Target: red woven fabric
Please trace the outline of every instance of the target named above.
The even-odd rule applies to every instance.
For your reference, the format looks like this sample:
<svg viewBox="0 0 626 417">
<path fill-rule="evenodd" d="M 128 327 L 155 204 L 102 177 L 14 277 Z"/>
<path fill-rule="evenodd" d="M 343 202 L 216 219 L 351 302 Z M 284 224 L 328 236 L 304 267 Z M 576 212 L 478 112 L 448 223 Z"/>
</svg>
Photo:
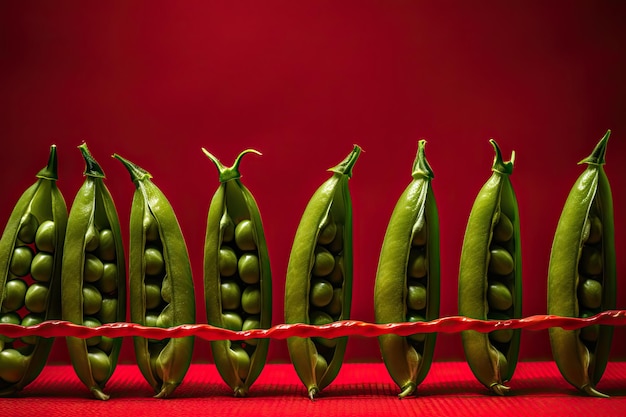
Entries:
<svg viewBox="0 0 626 417">
<path fill-rule="evenodd" d="M 345 363 L 335 382 L 323 391 L 316 401 L 310 401 L 291 364 L 268 364 L 252 388 L 248 398 L 234 398 L 212 364 L 193 364 L 183 383 L 169 399 L 159 400 L 152 398 L 153 393 L 134 364 L 119 365 L 105 390 L 112 398 L 107 401 L 95 400 L 79 381 L 71 367 L 66 365 L 47 366 L 38 379 L 13 398 L 0 399 L 0 406 L 3 417 L 15 416 L 120 415 L 144 416 L 201 415 L 222 416 L 345 416 L 393 415 L 404 416 L 440 416 L 487 415 L 491 417 L 504 416 L 623 416 L 626 412 L 626 362 L 610 362 L 598 388 L 612 397 L 607 399 L 585 397 L 563 380 L 553 362 L 521 362 L 510 385 L 513 391 L 506 397 L 492 396 L 474 378 L 466 363 L 460 362 L 435 362 L 427 377 L 418 389 L 418 396 L 401 400 L 396 397 L 398 391 L 381 363 Z"/>
</svg>

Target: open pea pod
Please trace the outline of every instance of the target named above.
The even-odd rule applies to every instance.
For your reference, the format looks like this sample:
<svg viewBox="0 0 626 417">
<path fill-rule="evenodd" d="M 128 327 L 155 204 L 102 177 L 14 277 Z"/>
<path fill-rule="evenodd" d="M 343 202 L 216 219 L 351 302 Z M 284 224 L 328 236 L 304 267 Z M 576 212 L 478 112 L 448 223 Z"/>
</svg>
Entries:
<svg viewBox="0 0 626 417">
<path fill-rule="evenodd" d="M 57 186 L 57 148 L 53 145 L 50 149 L 48 164 L 36 175 L 37 181 L 25 190 L 17 202 L 8 220 L 0 241 L 0 322 L 18 324 L 25 326 L 34 325 L 46 320 L 60 319 L 61 315 L 60 281 L 63 247 L 68 213 L 65 201 Z M 22 389 L 36 378 L 44 367 L 53 343 L 54 339 L 32 336 L 15 339 L 0 335 L 0 396 L 12 395 Z"/>
<path fill-rule="evenodd" d="M 104 182 L 105 175 L 101 167 L 92 156 L 84 142 L 79 148 L 85 160 L 85 180 L 75 196 L 69 215 L 64 250 L 62 273 L 62 319 L 81 325 L 96 327 L 104 323 L 123 322 L 126 318 L 126 266 L 119 219 L 114 202 Z M 115 370 L 123 338 L 98 337 L 84 339 L 67 336 L 66 341 L 71 361 L 78 378 L 90 389 L 95 398 L 106 400 L 110 397 L 102 390 Z"/>
<path fill-rule="evenodd" d="M 548 314 L 569 317 L 588 317 L 605 310 L 614 309 L 616 304 L 616 269 L 613 204 L 610 185 L 604 169 L 606 148 L 611 131 L 607 131 L 590 155 L 579 163 L 588 165 L 572 187 L 563 208 L 555 233 L 549 262 L 547 304 Z M 613 327 L 595 325 L 575 330 L 566 330 L 556 327 L 548 329 L 553 357 L 563 377 L 572 385 L 588 395 L 603 397 L 607 396 L 595 389 L 606 367 L 612 340 Z"/>
<path fill-rule="evenodd" d="M 245 331 L 257 328 L 266 329 L 271 326 L 272 306 L 272 291 L 270 262 L 260 212 L 253 196 L 240 180 L 239 166 L 242 156 L 255 150 L 246 150 L 239 155 L 232 167 L 225 167 L 211 154 L 203 148 L 205 153 L 218 169 L 220 184 L 212 199 L 208 213 L 204 253 L 204 292 L 208 324 L 236 331 Z M 245 396 L 265 365 L 269 342 L 267 338 L 242 341 L 230 340 L 211 341 L 211 346 L 215 364 L 224 381 L 233 389 L 235 396 Z"/>
<path fill-rule="evenodd" d="M 351 153 L 338 165 L 328 170 L 334 174 L 316 190 L 306 207 L 297 229 L 289 259 L 285 284 L 284 317 L 287 324 L 300 323 L 322 325 L 336 321 L 349 319 L 352 287 L 352 205 L 347 181 L 362 149 L 356 144 Z M 347 343 L 347 337 L 330 339 L 324 338 L 307 338 L 291 337 L 286 340 L 291 360 L 299 377 L 304 384 L 311 399 L 334 380 L 341 367 Z"/>
<path fill-rule="evenodd" d="M 136 188 L 133 198 L 130 216 L 129 292 L 131 321 L 146 326 L 168 328 L 185 324 L 193 324 L 195 320 L 195 296 L 189 257 L 185 241 L 176 216 L 168 200 L 158 187 L 153 183 L 151 174 L 142 168 L 118 155 L 114 155 L 127 169 Z M 157 399 L 168 397 L 182 381 L 191 363 L 194 343 L 194 336 L 158 340 L 133 337 L 137 364 L 146 380 L 155 390 Z"/>
<path fill-rule="evenodd" d="M 509 177 L 513 172 L 514 152 L 509 162 L 504 162 L 499 148 L 495 141 L 491 140 L 496 154 L 492 168 L 492 174 L 479 192 L 472 207 L 465 231 L 460 262 L 458 287 L 459 307 L 459 314 L 471 318 L 483 320 L 491 319 L 498 320 L 521 318 L 522 274 L 520 227 L 517 200 Z M 467 361 L 476 378 L 494 393 L 502 395 L 508 391 L 509 387 L 503 384 L 512 378 L 518 358 L 521 329 L 509 330 L 485 333 L 469 330 L 461 332 L 464 350 Z"/>
<path fill-rule="evenodd" d="M 393 323 L 417 321 L 429 321 L 439 317 L 440 260 L 439 255 L 439 223 L 437 207 L 431 185 L 434 175 L 426 159 L 424 150 L 426 141 L 420 140 L 418 147 L 418 151 L 413 167 L 412 175 L 413 179 L 403 192 L 397 201 L 388 224 L 381 250 L 375 283 L 374 296 L 375 319 L 377 323 Z M 403 398 L 413 393 L 426 376 L 432 362 L 436 338 L 436 333 L 419 333 L 407 337 L 391 334 L 379 336 L 378 342 L 385 365 L 391 377 L 401 389 L 399 397 Z"/>
</svg>

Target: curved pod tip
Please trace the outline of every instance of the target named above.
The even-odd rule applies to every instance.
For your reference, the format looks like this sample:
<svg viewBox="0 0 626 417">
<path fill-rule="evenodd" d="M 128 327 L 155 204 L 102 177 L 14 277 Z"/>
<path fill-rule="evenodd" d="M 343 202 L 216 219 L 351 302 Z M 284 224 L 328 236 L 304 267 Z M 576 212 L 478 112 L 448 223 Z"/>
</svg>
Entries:
<svg viewBox="0 0 626 417">
<path fill-rule="evenodd" d="M 261 156 L 262 153 L 254 149 L 247 149 L 241 152 L 236 158 L 232 166 L 231 167 L 227 167 L 220 162 L 219 159 L 212 154 L 205 148 L 201 148 L 204 154 L 213 162 L 217 169 L 219 174 L 219 181 L 222 183 L 235 179 L 239 179 L 241 175 L 239 171 L 239 166 L 244 155 L 251 153 Z"/>
<path fill-rule="evenodd" d="M 36 178 L 58 181 L 58 168 L 57 147 L 53 144 L 50 148 L 48 161 L 46 166 L 37 173 Z"/>
<path fill-rule="evenodd" d="M 504 161 L 502 155 L 500 148 L 497 143 L 493 138 L 488 141 L 492 144 L 495 152 L 494 161 L 492 167 L 492 171 L 498 172 L 502 174 L 511 175 L 513 171 L 514 164 L 515 158 L 515 151 L 512 151 L 510 161 Z"/>
<path fill-rule="evenodd" d="M 86 167 L 84 173 L 85 176 L 96 177 L 101 178 L 105 178 L 105 174 L 101 167 L 93 157 L 88 149 L 87 145 L 84 141 L 78 148 L 80 150 L 85 161 Z"/>
<path fill-rule="evenodd" d="M 605 159 L 607 143 L 611 133 L 611 130 L 609 129 L 596 145 L 594 149 L 590 155 L 584 159 L 579 162 L 579 164 L 585 163 L 591 165 L 605 165 Z"/>
<path fill-rule="evenodd" d="M 344 175 L 351 179 L 352 174 L 352 170 L 359 156 L 363 149 L 358 145 L 354 143 L 353 149 L 349 155 L 341 162 L 337 165 L 327 170 L 335 173 Z"/>
<path fill-rule="evenodd" d="M 131 177 L 132 182 L 141 181 L 147 179 L 152 178 L 152 176 L 149 172 L 130 161 L 124 158 L 117 154 L 113 154 L 112 157 L 118 160 L 125 166 L 129 173 Z"/>
<path fill-rule="evenodd" d="M 428 179 L 434 179 L 434 174 L 425 156 L 425 146 L 427 141 L 423 139 L 418 141 L 418 149 L 416 157 L 413 166 L 412 177 L 416 178 L 421 177 Z"/>
</svg>

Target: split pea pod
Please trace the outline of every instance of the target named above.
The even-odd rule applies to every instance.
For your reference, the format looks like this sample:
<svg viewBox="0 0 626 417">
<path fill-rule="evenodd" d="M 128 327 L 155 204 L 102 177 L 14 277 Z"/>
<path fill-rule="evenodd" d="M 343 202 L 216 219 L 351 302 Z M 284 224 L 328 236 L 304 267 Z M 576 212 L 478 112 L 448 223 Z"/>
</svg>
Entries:
<svg viewBox="0 0 626 417">
<path fill-rule="evenodd" d="M 70 210 L 67 226 L 61 279 L 62 297 L 63 301 L 62 314 L 63 319 L 77 324 L 94 327 L 107 323 L 126 321 L 126 266 L 119 219 L 114 202 L 104 182 L 105 174 L 84 143 L 79 148 L 86 163 L 85 180 L 76 195 Z M 113 338 L 98 336 L 86 339 L 67 337 L 66 342 L 72 364 L 77 375 L 97 399 L 106 400 L 110 397 L 102 391 L 115 370 L 123 338 Z"/>
<path fill-rule="evenodd" d="M 605 310 L 614 309 L 616 304 L 616 260 L 615 256 L 613 206 L 611 188 L 604 169 L 606 148 L 610 132 L 608 130 L 590 155 L 579 163 L 588 165 L 570 191 L 559 219 L 552 246 L 548 274 L 547 314 L 569 317 L 588 317 Z M 595 389 L 606 367 L 612 340 L 613 326 L 593 326 L 575 330 L 566 330 L 556 327 L 548 329 L 553 357 L 562 375 L 570 384 L 591 396 L 607 396 Z"/>
<path fill-rule="evenodd" d="M 54 145 L 50 149 L 47 166 L 37 173 L 35 183 L 26 189 L 18 200 L 9 218 L 0 241 L 0 322 L 18 324 L 25 326 L 34 325 L 46 320 L 60 319 L 61 315 L 60 281 L 63 247 L 68 213 L 65 201 L 57 185 L 57 151 Z M 38 376 L 45 365 L 54 340 L 53 338 L 29 337 L 15 339 L 0 335 L 0 396 L 12 395 L 22 389 Z"/>
<path fill-rule="evenodd" d="M 374 295 L 375 318 L 377 323 L 390 323 L 433 320 L 439 316 L 439 291 L 440 271 L 439 248 L 439 224 L 437 208 L 431 184 L 434 175 L 425 157 L 425 140 L 420 140 L 418 146 L 418 152 L 413 167 L 412 175 L 413 179 L 398 199 L 391 216 L 385 235 L 380 255 L 375 284 Z M 436 333 L 419 333 L 407 337 L 391 334 L 379 336 L 378 342 L 385 365 L 391 377 L 401 389 L 399 397 L 403 398 L 413 393 L 426 376 L 432 362 L 436 337 Z"/>
<path fill-rule="evenodd" d="M 295 235 L 288 263 L 285 288 L 285 320 L 286 324 L 301 323 L 319 325 L 349 319 L 352 285 L 352 205 L 347 181 L 352 175 L 352 170 L 362 149 L 356 144 L 351 153 L 338 165 L 328 170 L 334 174 L 317 189 L 306 206 Z M 311 399 L 321 390 L 332 382 L 340 370 L 347 343 L 347 337 L 331 339 L 290 337 L 286 340 L 291 360 L 299 377 L 304 384 Z"/>
<path fill-rule="evenodd" d="M 270 262 L 261 217 L 256 201 L 248 189 L 240 180 L 239 165 L 244 154 L 258 152 L 254 150 L 245 150 L 236 159 L 232 167 L 226 167 L 203 147 L 203 151 L 218 169 L 220 184 L 212 199 L 208 213 L 204 253 L 204 291 L 208 324 L 236 331 L 256 329 L 266 329 L 271 326 L 272 306 L 272 291 Z M 269 342 L 267 338 L 242 341 L 232 340 L 211 341 L 211 346 L 215 364 L 224 381 L 233 389 L 235 396 L 245 396 L 265 365 Z"/>
<path fill-rule="evenodd" d="M 509 162 L 504 162 L 499 148 L 495 141 L 491 140 L 495 153 L 491 176 L 478 193 L 472 208 L 467 224 L 461 254 L 458 287 L 459 315 L 482 320 L 493 319 L 497 320 L 521 318 L 522 275 L 519 215 L 517 200 L 509 176 L 513 173 L 514 151 Z M 485 333 L 469 330 L 461 332 L 464 350 L 467 361 L 476 378 L 494 393 L 502 395 L 510 388 L 503 384 L 512 378 L 518 359 L 520 336 L 520 330 L 512 330 L 508 329 Z"/>
<path fill-rule="evenodd" d="M 193 324 L 195 320 L 195 296 L 189 257 L 185 241 L 176 216 L 168 200 L 159 188 L 151 181 L 152 175 L 142 168 L 118 155 L 114 155 L 127 169 L 136 188 L 133 198 L 130 216 L 129 292 L 131 321 L 144 326 L 167 328 L 185 324 Z M 169 338 L 161 340 L 133 337 L 137 364 L 146 380 L 155 390 L 157 398 L 164 398 L 170 395 L 183 380 L 191 363 L 194 343 L 194 336 L 177 338 Z"/>
</svg>

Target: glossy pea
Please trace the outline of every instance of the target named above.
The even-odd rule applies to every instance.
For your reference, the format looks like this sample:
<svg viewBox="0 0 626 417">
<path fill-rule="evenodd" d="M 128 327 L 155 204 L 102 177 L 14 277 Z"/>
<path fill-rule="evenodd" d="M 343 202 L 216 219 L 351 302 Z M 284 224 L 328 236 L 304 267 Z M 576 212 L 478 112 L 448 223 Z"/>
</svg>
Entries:
<svg viewBox="0 0 626 417">
<path fill-rule="evenodd" d="M 126 321 L 126 287 L 125 260 L 119 220 L 116 207 L 109 191 L 104 182 L 105 176 L 104 171 L 88 150 L 87 145 L 84 143 L 78 147 L 85 162 L 84 180 L 75 197 L 69 214 L 63 260 L 62 276 L 63 316 L 64 320 L 90 327 L 94 327 L 105 323 Z M 67 336 L 66 341 L 74 372 L 96 399 L 107 400 L 110 396 L 103 391 L 115 368 L 122 343 L 122 337 L 104 342 L 101 336 L 84 339 Z M 108 267 L 106 281 L 103 281 L 105 270 L 105 263 L 112 263 L 114 268 Z M 107 366 L 98 366 L 106 361 Z"/>
<path fill-rule="evenodd" d="M 608 130 L 589 156 L 580 162 L 587 166 L 574 183 L 563 206 L 553 240 L 548 271 L 548 314 L 567 317 L 585 317 L 601 311 L 614 309 L 616 304 L 616 258 L 612 192 L 604 168 L 607 143 L 610 135 Z M 608 361 L 613 331 L 611 326 L 596 326 L 577 330 L 565 330 L 561 328 L 549 328 L 549 335 L 553 357 L 560 372 L 567 382 L 588 395 L 602 397 L 607 396 L 594 388 L 602 376 Z"/>
<path fill-rule="evenodd" d="M 489 313 L 498 312 L 508 319 L 521 318 L 521 247 L 519 213 L 517 201 L 510 177 L 513 171 L 514 151 L 509 162 L 503 161 L 500 149 L 494 140 L 490 140 L 495 152 L 491 176 L 482 186 L 472 206 L 465 231 L 459 268 L 458 285 L 459 314 L 466 317 L 487 321 Z M 519 353 L 520 329 L 513 331 L 511 337 L 502 333 L 492 335 L 469 330 L 460 332 L 466 359 L 476 379 L 495 394 L 503 395 L 510 390 L 505 383 L 511 379 L 515 370 Z"/>
<path fill-rule="evenodd" d="M 315 292 L 316 278 L 327 277 L 334 287 L 342 289 L 340 307 L 334 306 L 335 310 L 341 313 L 332 320 L 349 320 L 352 288 L 352 204 L 347 181 L 351 178 L 353 168 L 361 152 L 361 148 L 355 144 L 351 153 L 338 165 L 330 169 L 332 176 L 321 184 L 310 198 L 298 225 L 289 257 L 285 287 L 284 314 L 286 324 L 301 323 L 311 324 L 312 316 L 323 313 L 311 302 L 311 290 Z M 341 367 L 347 343 L 347 337 L 335 339 L 332 346 L 325 346 L 317 339 L 292 337 L 287 339 L 287 345 L 292 363 L 311 400 L 334 380 Z M 335 225 L 334 237 L 327 229 L 332 221 Z M 334 268 L 340 262 L 342 268 Z M 314 293 L 313 300 L 318 299 Z"/>
<path fill-rule="evenodd" d="M 390 216 L 380 252 L 374 290 L 374 306 L 376 323 L 416 322 L 436 319 L 439 314 L 439 283 L 440 279 L 439 240 L 439 223 L 437 207 L 431 183 L 434 175 L 425 155 L 426 141 L 420 139 L 411 174 L 412 179 L 397 200 Z M 403 398 L 414 393 L 429 371 L 432 361 L 436 337 L 435 333 L 417 333 L 406 337 L 393 334 L 381 335 L 378 339 L 380 350 L 387 370 L 400 390 L 399 397 Z"/>
<path fill-rule="evenodd" d="M 151 321 L 150 317 L 157 313 L 156 325 L 160 327 L 169 327 L 195 323 L 195 295 L 189 255 L 184 237 L 174 210 L 163 192 L 155 185 L 149 172 L 119 155 L 113 155 L 126 167 L 135 186 L 130 216 L 129 281 L 130 318 L 132 322 L 144 325 Z M 136 361 L 143 376 L 156 393 L 155 398 L 165 398 L 171 395 L 183 380 L 190 366 L 194 347 L 194 336 L 176 338 L 170 338 L 159 341 L 138 337 L 133 338 Z M 160 297 L 162 301 L 155 310 L 146 309 L 146 284 L 158 280 L 160 287 Z M 151 301 L 150 306 L 157 304 L 157 288 L 148 288 Z"/>
<path fill-rule="evenodd" d="M 26 189 L 16 203 L 8 220 L 0 241 L 0 312 L 18 320 L 18 324 L 29 326 L 43 321 L 61 318 L 60 274 L 67 215 L 67 208 L 62 195 L 57 186 L 57 148 L 52 146 L 49 153 L 48 164 L 36 174 L 37 181 Z M 13 395 L 34 380 L 44 367 L 54 339 L 31 336 L 9 341 L 5 339 L 0 340 L 0 396 Z M 20 311 L 24 306 L 33 312 Z"/>
<path fill-rule="evenodd" d="M 204 294 L 208 324 L 237 331 L 271 327 L 272 314 L 271 295 L 271 272 L 267 246 L 260 211 L 254 197 L 240 179 L 239 166 L 243 156 L 249 153 L 260 154 L 254 150 L 246 150 L 239 154 L 232 167 L 226 167 L 214 156 L 203 148 L 203 152 L 216 165 L 219 177 L 219 185 L 213 196 L 208 210 L 204 251 Z M 234 340 L 212 341 L 211 348 L 216 367 L 225 383 L 232 389 L 235 396 L 246 396 L 250 388 L 257 379 L 265 364 L 270 339 L 265 339 L 238 341 Z"/>
</svg>

